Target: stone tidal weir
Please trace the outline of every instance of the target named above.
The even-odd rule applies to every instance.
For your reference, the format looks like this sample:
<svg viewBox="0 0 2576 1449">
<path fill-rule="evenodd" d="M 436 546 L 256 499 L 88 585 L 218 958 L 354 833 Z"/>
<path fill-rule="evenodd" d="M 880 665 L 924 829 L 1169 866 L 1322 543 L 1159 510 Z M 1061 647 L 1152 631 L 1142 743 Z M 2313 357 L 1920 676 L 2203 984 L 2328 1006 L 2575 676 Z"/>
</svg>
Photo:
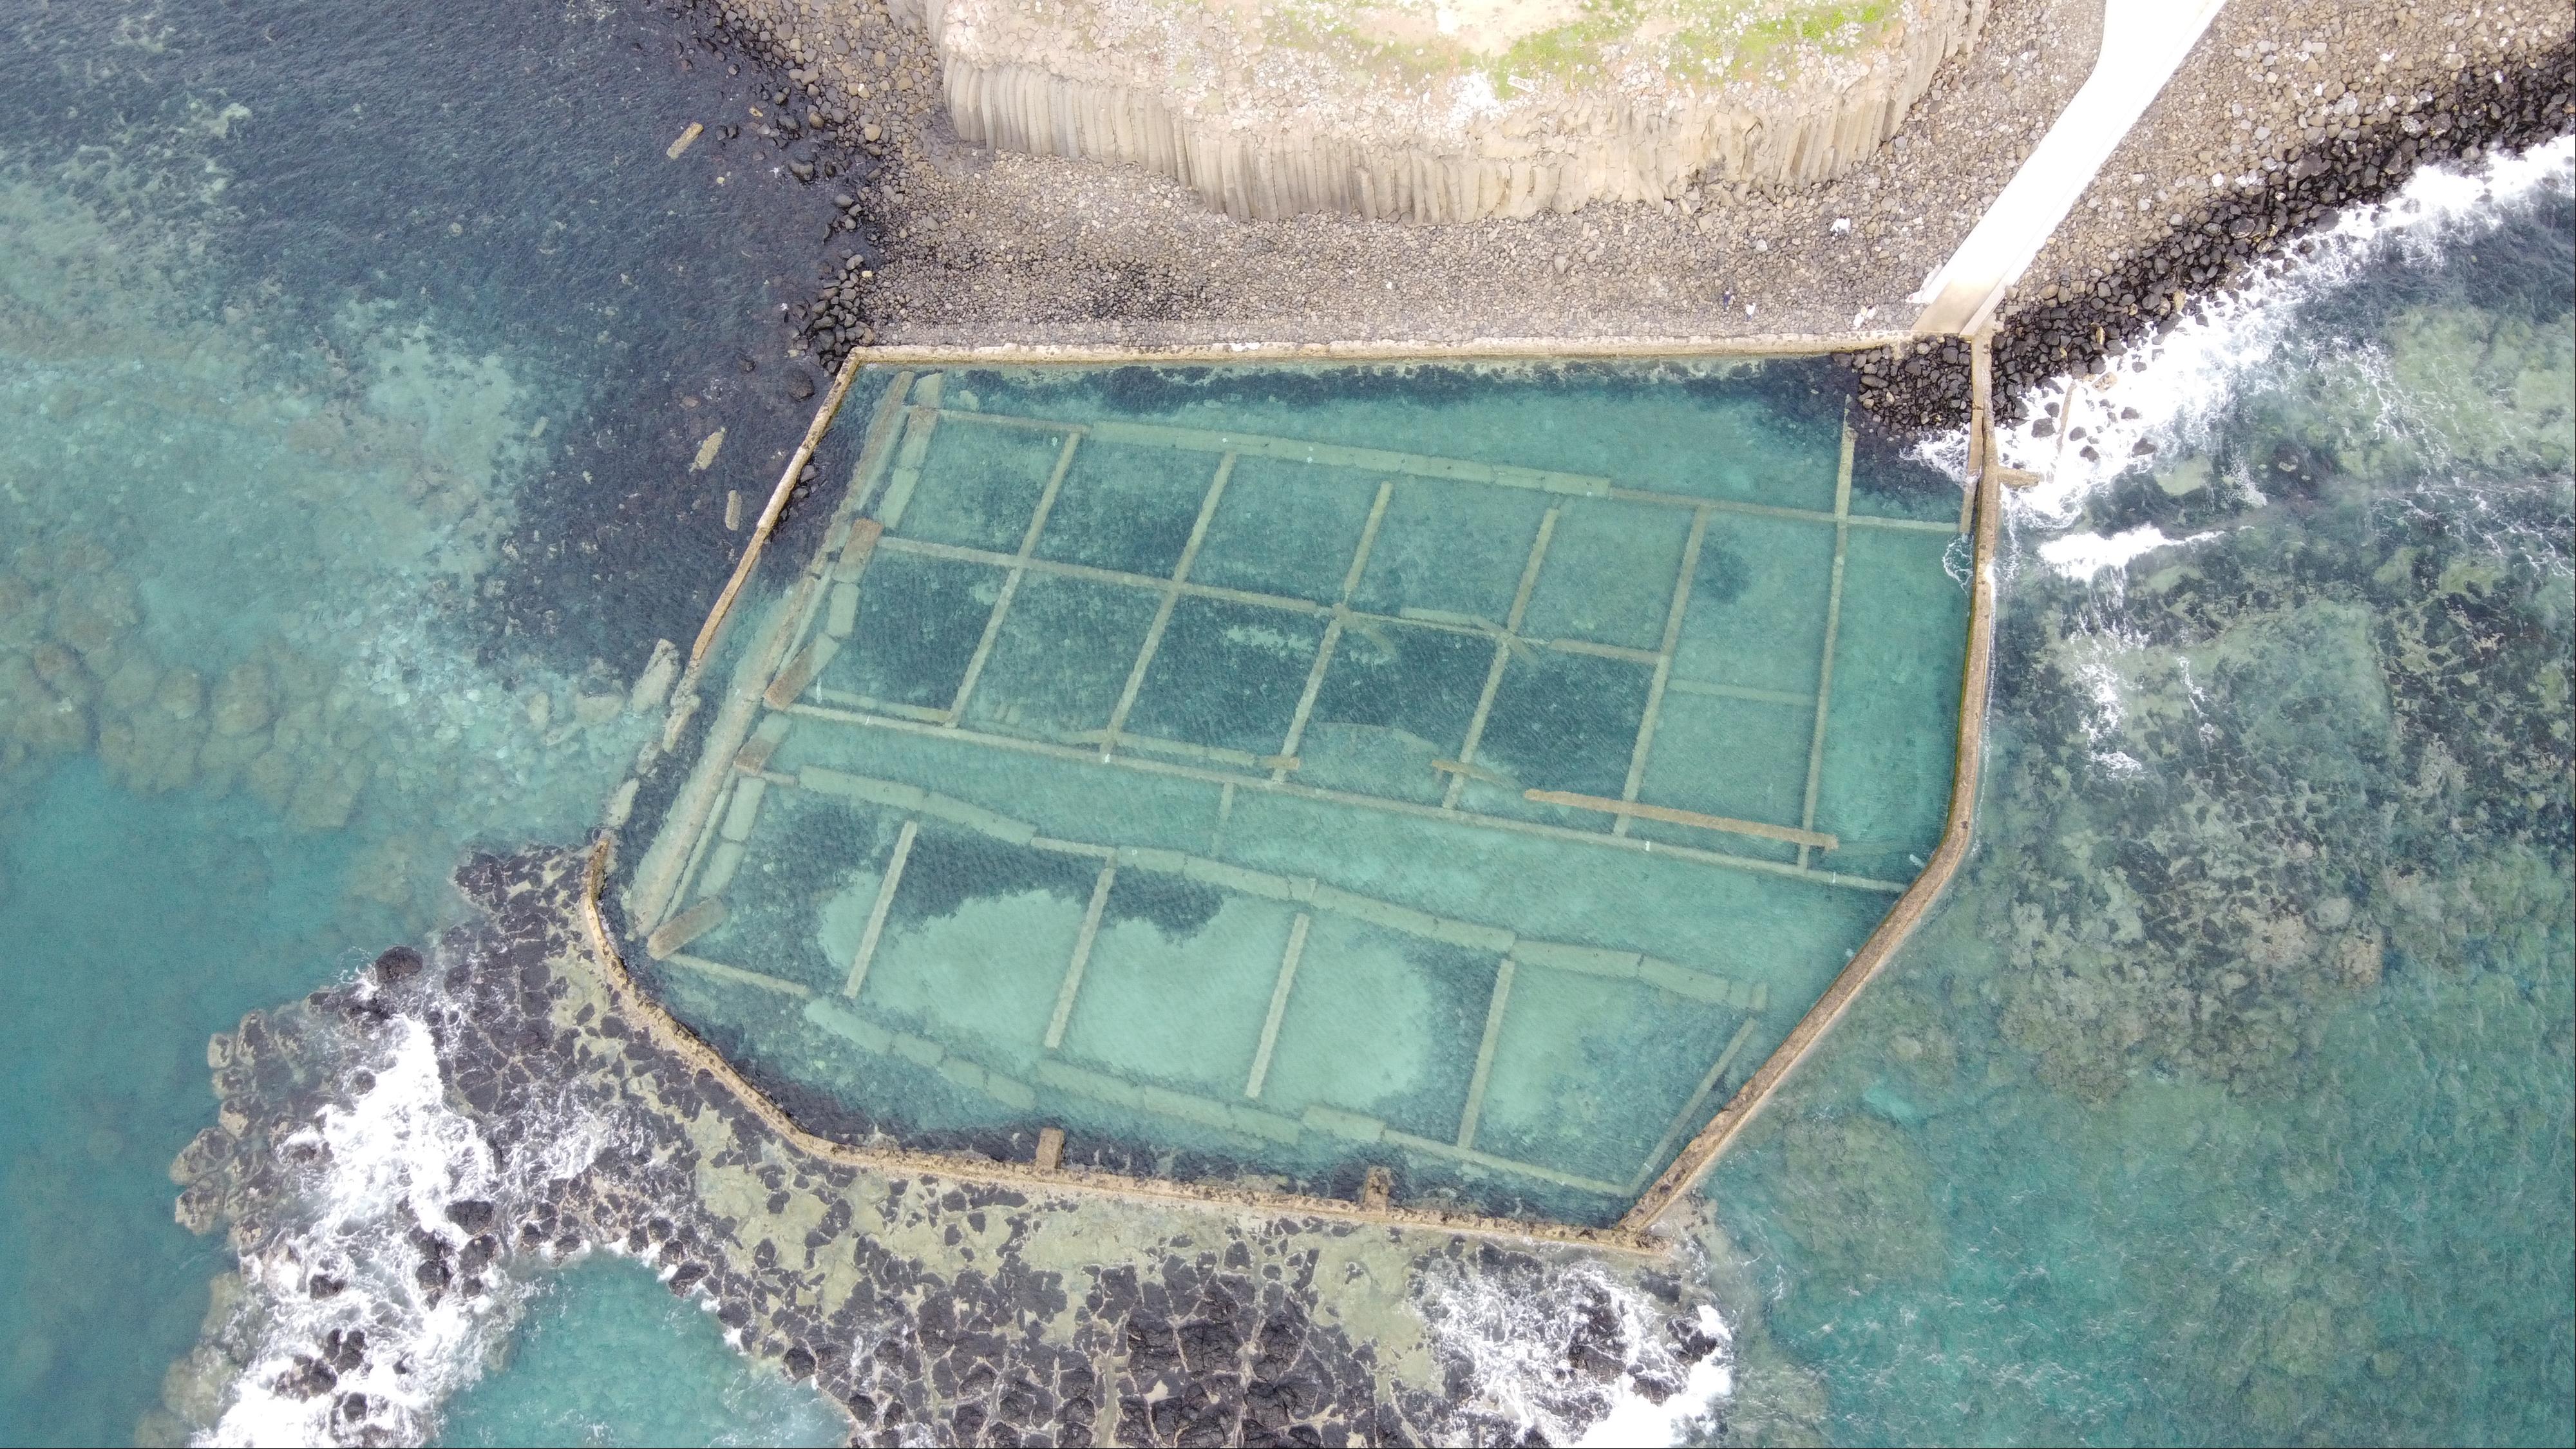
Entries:
<svg viewBox="0 0 2576 1449">
<path fill-rule="evenodd" d="M 939 1153 L 950 1172 L 1632 1245 L 1883 959 L 1965 843 L 1952 791 L 1982 706 L 1983 598 L 1991 535 L 1955 487 L 1918 466 L 1856 456 L 1848 373 L 1819 357 L 1657 364 L 1210 368 L 847 369 L 807 441 L 821 443 L 846 390 L 858 458 L 812 553 L 720 605 L 674 698 L 662 760 L 611 808 L 629 848 L 604 900 L 603 949 L 795 1128 L 854 1152 Z"/>
</svg>

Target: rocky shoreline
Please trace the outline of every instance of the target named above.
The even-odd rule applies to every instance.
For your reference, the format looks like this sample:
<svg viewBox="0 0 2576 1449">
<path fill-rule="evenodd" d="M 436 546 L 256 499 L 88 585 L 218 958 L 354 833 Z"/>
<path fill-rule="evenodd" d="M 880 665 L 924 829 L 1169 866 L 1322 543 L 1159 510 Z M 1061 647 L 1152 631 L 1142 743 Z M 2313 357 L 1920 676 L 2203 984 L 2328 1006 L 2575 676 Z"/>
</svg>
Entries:
<svg viewBox="0 0 2576 1449">
<path fill-rule="evenodd" d="M 936 345 L 1001 341 L 1132 346 L 1355 340 L 1454 341 L 1484 336 L 1739 336 L 1850 330 L 1864 311 L 1884 326 L 1922 275 L 1914 256 L 1947 251 L 2028 149 L 2007 118 L 2033 104 L 2053 114 L 2089 69 L 2099 25 L 2079 0 L 1996 6 L 1968 57 L 1941 67 L 1905 134 L 1831 185 L 1805 190 L 1737 184 L 1690 186 L 1674 201 L 1594 207 L 1522 220 L 1430 227 L 1320 215 L 1237 224 L 1182 188 L 1130 167 L 993 152 L 957 141 L 939 93 L 938 67 L 911 5 L 870 0 L 663 0 L 675 18 L 793 81 L 787 110 L 858 141 L 881 166 L 851 190 L 870 258 L 817 299 L 838 337 L 855 321 L 860 342 Z"/>
<path fill-rule="evenodd" d="M 849 1414 L 857 1442 L 1138 1443 L 1494 1442 L 1527 1430 L 1473 1394 L 1475 1328 L 1462 1304 L 1544 1304 L 1533 1389 L 1548 1424 L 1579 1430 L 1608 1412 L 1613 1388 L 1659 1400 L 1680 1391 L 1692 1365 L 1725 1352 L 1676 1266 L 1543 1248 L 1514 1252 L 1442 1235 L 1170 1205 L 1113 1203 L 914 1175 L 887 1176 L 809 1157 L 626 1009 L 599 970 L 580 914 L 584 856 L 542 853 L 468 861 L 456 882 L 481 917 L 449 931 L 426 953 L 397 947 L 352 983 L 244 1021 L 208 1048 L 220 1113 L 172 1166 L 182 1225 L 225 1234 L 242 1270 L 219 1281 L 200 1348 L 172 1371 L 150 1438 L 208 1431 L 246 1394 L 272 1395 L 336 1443 L 421 1438 L 434 1413 L 368 1389 L 404 1351 L 403 1328 L 448 1307 L 506 1316 L 512 1281 L 595 1249 L 649 1262 L 673 1293 L 704 1298 L 742 1350 L 825 1392 Z M 411 1180 L 369 1241 L 315 1215 L 355 1138 L 328 1125 L 364 1121 L 401 1072 L 400 1046 L 418 1031 L 435 1045 L 436 1080 L 464 1129 L 457 1158 L 493 1163 L 461 1189 Z"/>
<path fill-rule="evenodd" d="M 2517 58 L 2510 69 L 2464 70 L 2445 83 L 2425 85 L 2386 109 L 2355 116 L 2328 136 L 2322 126 L 2306 128 L 2315 137 L 2256 185 L 2234 185 L 2187 213 L 2171 213 L 2145 244 L 2109 253 L 2116 260 L 2044 283 L 2026 281 L 2000 309 L 1993 347 L 1998 421 L 2026 421 L 2025 395 L 2052 377 L 2096 373 L 2192 313 L 2194 299 L 2235 289 L 2261 270 L 2286 260 L 2307 233 L 2330 227 L 2346 209 L 2377 203 L 2399 190 L 2420 166 L 2475 163 L 2495 154 L 2521 151 L 2576 129 L 2576 44 L 2562 39 L 2555 47 Z M 1847 354 L 1864 390 L 1860 401 L 1889 429 L 1903 433 L 1942 432 L 1966 425 L 1970 382 L 1963 349 L 1927 340 L 1901 353 Z"/>
<path fill-rule="evenodd" d="M 1615 1282 L 1602 1260 L 1572 1251 L 1507 1252 L 1335 1223 L 1165 1208 L 1100 1209 L 1014 1190 L 871 1174 L 805 1156 L 621 1011 L 591 962 L 579 921 L 577 856 L 533 855 L 471 861 L 457 881 L 481 915 L 423 951 L 390 950 L 362 980 L 250 1019 L 210 1046 L 220 1117 L 173 1165 L 184 1224 L 226 1232 L 243 1268 L 221 1280 L 202 1344 L 172 1375 L 146 1440 L 211 1429 L 245 1385 L 303 1405 L 342 1443 L 419 1437 L 399 1407 L 361 1387 L 391 1353 L 384 1302 L 334 1318 L 361 1266 L 317 1248 L 309 1194 L 333 1167 L 314 1121 L 362 1110 L 403 1030 L 426 1032 L 457 1111 L 501 1167 L 491 1191 L 427 1202 L 396 1254 L 408 1313 L 499 1296 L 502 1281 L 595 1250 L 649 1261 L 674 1292 L 706 1299 L 746 1352 L 830 1393 L 862 1442 L 1305 1442 L 1497 1439 L 1526 1429 L 1461 1398 L 1476 1366 L 1436 1325 L 1446 1288 L 1471 1279 L 1512 1298 L 1568 1303 L 1541 1345 L 1550 1415 L 1577 1430 L 1606 1414 L 1612 1386 L 1656 1397 L 1725 1349 L 1694 1325 L 1704 1288 L 1644 1267 Z M 2187 199 L 2116 157 L 2105 184 L 2153 207 L 2086 208 L 2007 309 L 1995 346 L 1999 404 L 2015 419 L 2014 391 L 2119 361 L 2203 296 L 2241 283 L 2344 208 L 2383 197 L 2417 167 L 2524 147 L 2570 129 L 2576 65 L 2560 16 L 2555 43 L 2460 48 L 2392 108 L 2295 130 L 2296 145 L 2266 156 L 2252 115 L 2234 162 L 2261 180 Z M 912 309 L 942 277 L 982 307 L 1102 264 L 1104 253 L 1020 253 L 1007 230 L 959 251 L 956 151 L 938 136 L 935 71 L 917 33 L 871 4 L 804 7 L 797 15 L 858 16 L 845 30 L 802 28 L 769 0 L 669 5 L 720 19 L 724 42 L 785 74 L 764 116 L 720 123 L 782 146 L 801 180 L 846 189 L 821 293 L 791 324 L 828 365 L 855 346 L 938 327 L 987 327 L 968 309 L 928 324 Z M 1086 294 L 1087 319 L 1131 339 L 1237 325 L 1239 294 L 1192 290 L 1194 274 L 1151 251 Z M 1955 428 L 1966 416 L 1965 350 L 1929 343 L 1906 355 L 1857 358 L 1873 413 L 1896 434 Z M 2232 7 L 2207 45 L 2245 65 L 2275 65 L 2231 26 L 2307 12 L 2300 6 Z M 615 1145 L 565 1175 L 544 1170 L 550 1140 L 586 1132 Z M 1548 267 L 1568 284 L 1549 304 L 1612 322 L 1651 313 L 1585 312 L 1576 267 Z M 1650 1334 L 1621 1319 L 1619 1293 L 1662 1305 Z M 2068 1084 L 2111 1079 L 2101 1062 L 2064 1047 Z M 1581 275 L 1617 270 L 1627 232 L 1586 257 Z M 1821 203 L 1813 196 L 1759 204 L 1767 225 Z M 2051 8 L 1997 5 L 1992 36 Z M 2318 78 L 2313 99 L 2330 109 L 2361 88 Z M 1597 225 L 1577 217 L 1527 225 L 1552 239 Z M 1056 322 L 1021 314 L 1014 335 L 1060 337 Z M 1928 263 L 1909 240 L 1887 277 Z M 1479 265 L 1524 266 L 1530 257 L 1501 248 Z M 2409 6 L 2338 11 L 2361 22 Z M 2278 1044 L 2227 1047 L 2269 1061 Z"/>
</svg>

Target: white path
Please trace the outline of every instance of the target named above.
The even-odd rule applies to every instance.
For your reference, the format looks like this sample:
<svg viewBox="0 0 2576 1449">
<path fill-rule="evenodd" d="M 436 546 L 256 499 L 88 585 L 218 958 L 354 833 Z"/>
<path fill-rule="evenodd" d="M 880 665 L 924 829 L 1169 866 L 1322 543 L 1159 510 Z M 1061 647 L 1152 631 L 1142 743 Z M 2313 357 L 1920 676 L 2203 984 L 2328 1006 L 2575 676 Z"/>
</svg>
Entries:
<svg viewBox="0 0 2576 1449">
<path fill-rule="evenodd" d="M 1950 259 L 1928 277 L 1911 300 L 1926 304 L 1913 328 L 1918 335 L 1972 333 L 1986 328 L 2005 289 L 2022 274 L 2221 9 L 2225 0 L 2106 0 L 2103 36 L 2095 69 L 2044 138 Z"/>
</svg>

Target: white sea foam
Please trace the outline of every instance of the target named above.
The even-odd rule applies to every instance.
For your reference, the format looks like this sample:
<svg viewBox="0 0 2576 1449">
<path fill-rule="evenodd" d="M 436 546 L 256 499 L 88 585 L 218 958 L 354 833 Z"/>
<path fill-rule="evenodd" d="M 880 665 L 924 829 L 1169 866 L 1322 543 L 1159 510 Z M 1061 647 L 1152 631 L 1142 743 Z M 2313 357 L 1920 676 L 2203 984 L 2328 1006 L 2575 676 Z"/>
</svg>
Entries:
<svg viewBox="0 0 2576 1449">
<path fill-rule="evenodd" d="M 1439 1348 L 1466 1361 L 1471 1370 L 1468 1398 L 1455 1410 L 1510 1426 L 1512 1441 L 1640 1446 L 1682 1444 L 1733 1393 L 1732 1333 L 1713 1307 L 1697 1305 L 1690 1322 L 1719 1347 L 1696 1361 L 1686 1360 L 1670 1331 L 1671 1310 L 1589 1266 L 1577 1266 L 1535 1286 L 1520 1276 L 1464 1273 L 1435 1280 L 1425 1292 Z M 1580 1334 L 1605 1349 L 1615 1347 L 1620 1361 L 1616 1374 L 1604 1379 L 1569 1361 L 1568 1345 Z M 1607 1333 L 1585 1326 L 1606 1317 Z"/>
<path fill-rule="evenodd" d="M 401 1442 L 421 1442 L 433 1432 L 440 1407 L 451 1394 L 480 1377 L 487 1356 L 518 1317 L 531 1288 L 498 1262 L 480 1272 L 486 1291 L 468 1295 L 460 1283 L 435 1296 L 416 1279 L 415 1232 L 436 1232 L 455 1245 L 465 1236 L 444 1215 L 448 1203 L 472 1197 L 501 1203 L 504 1233 L 511 1205 L 552 1179 L 578 1172 L 596 1156 L 606 1137 L 597 1122 L 576 1116 L 529 1137 L 543 1148 L 504 1166 L 474 1123 L 448 1105 L 434 1042 L 425 1026 L 398 1017 L 385 1025 L 372 1066 L 374 1083 L 345 1104 L 322 1108 L 311 1126 L 280 1143 L 280 1155 L 299 1166 L 305 1211 L 292 1231 L 241 1264 L 260 1322 L 257 1349 L 219 1423 L 202 1442 L 229 1445 L 326 1444 L 354 1440 L 363 1427 L 341 1412 L 345 1395 L 366 1395 L 366 1431 Z M 296 1381 L 331 1331 L 366 1333 L 366 1355 L 326 1392 L 297 1396 Z M 311 1295 L 318 1275 L 347 1285 L 327 1298 Z"/>
<path fill-rule="evenodd" d="M 2567 186 L 2576 157 L 2576 138 L 2562 138 L 2518 157 L 2498 159 L 2472 172 L 2424 168 L 2387 203 L 2351 209 L 2318 236 L 2314 255 L 2264 273 L 2236 292 L 2205 299 L 2198 315 L 2094 377 L 2066 380 L 2023 397 L 2031 422 L 1997 432 L 1998 453 L 2005 463 L 2040 474 L 2040 484 L 2008 498 L 2012 526 L 2042 535 L 2034 553 L 2047 568 L 2090 583 L 2092 601 L 2067 631 L 2068 665 L 2084 695 L 2092 762 L 2111 776 L 2134 773 L 2143 766 L 2120 746 L 2131 681 L 2152 646 L 2124 623 L 2126 567 L 2149 552 L 2219 537 L 2217 530 L 2173 538 L 2151 524 L 2110 534 L 2061 532 L 2081 517 L 2087 500 L 2143 460 L 2176 459 L 2159 480 L 2176 495 L 2206 487 L 2260 505 L 2262 484 L 2242 463 L 2214 472 L 2209 462 L 2216 429 L 2240 395 L 2287 371 L 2316 375 L 2321 358 L 2300 355 L 2347 344 L 2301 335 L 2300 302 L 2354 282 L 2389 242 L 2421 262 L 2501 224 L 2511 204 L 2546 186 Z M 2335 361 L 2360 401 L 2353 410 L 2383 437 L 2423 436 L 2429 431 L 2414 399 L 2391 379 L 2385 359 L 2362 347 L 2349 347 Z M 1966 441 L 1963 432 L 1919 445 L 1916 456 L 1964 480 Z M 2036 435 L 2049 403 L 2059 405 L 2049 437 Z"/>
<path fill-rule="evenodd" d="M 2562 137 L 2522 155 L 2495 159 L 2472 171 L 2423 168 L 2388 202 L 2348 209 L 2332 227 L 2317 233 L 2315 255 L 2259 276 L 2235 292 L 2205 298 L 2196 317 L 2140 347 L 2093 379 L 2063 381 L 2023 396 L 2030 422 L 1997 432 L 1998 454 L 2007 464 L 2039 473 L 2041 482 L 2012 499 L 2016 521 L 2053 529 L 2073 521 L 2087 496 L 2140 461 L 2136 448 L 2143 440 L 2168 457 L 2206 445 L 2231 396 L 2250 381 L 2278 367 L 2285 350 L 2309 342 L 2294 333 L 2300 299 L 2351 282 L 2384 238 L 2423 258 L 2501 224 L 2510 204 L 2548 186 L 2565 186 L 2576 159 L 2576 138 Z M 2060 406 L 2050 437 L 2033 432 L 2051 402 Z M 1925 454 L 1937 463 L 1964 449 L 1964 440 Z M 2217 486 L 2252 487 L 2251 478 L 2215 479 Z M 2080 442 L 2067 437 L 2078 426 L 2087 432 Z"/>
<path fill-rule="evenodd" d="M 1663 1446 L 1689 1443 L 1694 1428 L 1715 1413 L 1721 1401 L 1734 1393 L 1734 1372 L 1731 1354 L 1724 1350 L 1690 1365 L 1682 1388 L 1659 1402 L 1635 1390 L 1631 1381 L 1624 1381 L 1613 1395 L 1611 1411 L 1576 1443 L 1589 1449 L 1632 1449 L 1636 1446 Z M 1714 1307 L 1702 1303 L 1695 1310 L 1700 1332 L 1729 1345 L 1733 1336 Z"/>
<path fill-rule="evenodd" d="M 2038 549 L 2040 557 L 2053 568 L 2074 578 L 2095 578 L 2107 570 L 2121 570 L 2138 557 L 2168 545 L 2194 543 L 2217 535 L 2213 531 L 2193 534 L 2180 539 L 2171 538 L 2152 524 L 2105 536 L 2097 533 L 2066 534 L 2043 542 Z"/>
</svg>

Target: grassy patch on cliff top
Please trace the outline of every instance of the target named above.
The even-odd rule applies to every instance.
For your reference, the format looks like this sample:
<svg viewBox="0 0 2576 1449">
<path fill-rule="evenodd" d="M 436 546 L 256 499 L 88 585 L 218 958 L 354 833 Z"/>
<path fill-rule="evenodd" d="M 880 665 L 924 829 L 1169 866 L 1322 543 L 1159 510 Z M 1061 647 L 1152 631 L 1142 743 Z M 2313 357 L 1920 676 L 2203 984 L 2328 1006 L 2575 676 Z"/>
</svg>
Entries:
<svg viewBox="0 0 2576 1449">
<path fill-rule="evenodd" d="M 1386 38 L 1389 7 L 1360 0 L 1293 0 L 1265 13 L 1261 25 L 1271 43 L 1344 56 L 1360 68 L 1415 81 L 1470 70 L 1484 72 L 1499 98 L 1545 80 L 1578 85 L 1601 79 L 1620 61 L 1650 58 L 1675 77 L 1711 85 L 1747 79 L 1803 50 L 1826 56 L 1848 55 L 1881 38 L 1898 8 L 1897 0 L 1584 0 L 1581 18 L 1522 37 L 1499 55 L 1480 55 L 1448 36 L 1411 40 Z"/>
</svg>

